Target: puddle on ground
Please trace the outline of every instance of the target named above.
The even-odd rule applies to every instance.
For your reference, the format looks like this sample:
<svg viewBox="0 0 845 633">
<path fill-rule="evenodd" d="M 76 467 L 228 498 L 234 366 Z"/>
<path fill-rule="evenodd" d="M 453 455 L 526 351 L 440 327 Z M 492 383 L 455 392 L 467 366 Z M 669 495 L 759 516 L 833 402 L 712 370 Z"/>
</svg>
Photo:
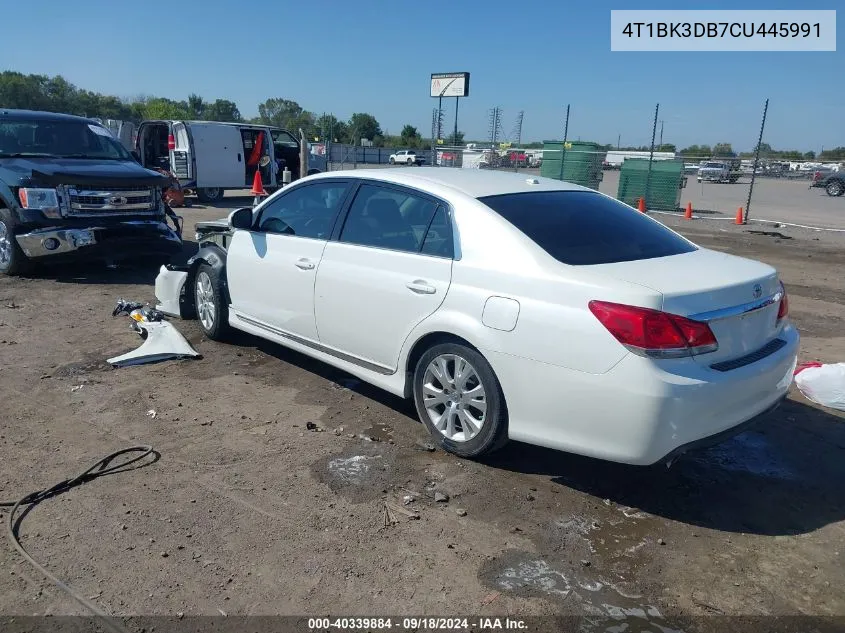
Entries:
<svg viewBox="0 0 845 633">
<path fill-rule="evenodd" d="M 376 442 L 386 442 L 393 439 L 393 431 L 392 427 L 385 423 L 381 422 L 375 422 L 362 433 L 362 434 Z"/>
<path fill-rule="evenodd" d="M 363 482 L 364 478 L 371 468 L 370 462 L 374 462 L 382 456 L 355 455 L 350 457 L 337 458 L 333 459 L 328 462 L 328 470 L 330 475 L 347 483 L 359 484 Z"/>
<path fill-rule="evenodd" d="M 371 500 L 383 496 L 399 475 L 396 471 L 395 455 L 384 451 L 385 446 L 376 442 L 368 442 L 355 438 L 344 452 L 319 459 L 312 464 L 311 471 L 315 479 L 327 485 L 333 492 L 341 494 L 354 502 Z"/>
<path fill-rule="evenodd" d="M 693 460 L 702 465 L 714 466 L 733 472 L 739 471 L 774 479 L 797 479 L 796 475 L 780 457 L 776 449 L 762 433 L 747 432 L 736 436 L 693 457 Z"/>
<path fill-rule="evenodd" d="M 495 590 L 527 597 L 543 597 L 571 605 L 584 616 L 579 627 L 581 631 L 612 631 L 620 633 L 644 633 L 649 630 L 658 633 L 683 633 L 668 622 L 656 606 L 650 604 L 641 597 L 617 587 L 615 580 L 590 567 L 578 567 L 562 562 L 553 562 L 533 553 L 510 551 L 500 558 L 489 562 L 483 566 L 479 576 L 484 584 Z"/>
</svg>

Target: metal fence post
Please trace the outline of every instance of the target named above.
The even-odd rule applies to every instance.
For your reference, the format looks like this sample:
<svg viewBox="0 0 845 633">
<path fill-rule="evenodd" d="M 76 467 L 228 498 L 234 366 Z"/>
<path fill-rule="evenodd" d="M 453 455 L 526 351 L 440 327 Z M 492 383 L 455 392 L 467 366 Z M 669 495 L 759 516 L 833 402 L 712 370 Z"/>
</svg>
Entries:
<svg viewBox="0 0 845 633">
<path fill-rule="evenodd" d="M 650 150 L 646 183 L 645 194 L 645 206 L 647 212 L 648 206 L 650 189 L 652 168 L 656 131 L 659 109 L 659 103 L 657 103 L 655 111 L 653 125 L 653 129 Z"/>
<path fill-rule="evenodd" d="M 759 162 L 760 149 L 762 142 L 763 135 L 767 114 L 769 99 L 767 98 L 764 105 L 764 109 L 758 140 L 755 153 L 755 157 L 747 201 L 743 218 L 743 224 L 747 224 L 749 216 L 749 211 L 752 198 L 752 194 Z"/>
<path fill-rule="evenodd" d="M 564 165 L 566 153 L 566 146 L 568 135 L 568 129 L 570 110 L 570 104 L 567 104 L 565 120 L 564 132 L 561 153 L 560 179 L 562 182 L 564 171 Z"/>
</svg>

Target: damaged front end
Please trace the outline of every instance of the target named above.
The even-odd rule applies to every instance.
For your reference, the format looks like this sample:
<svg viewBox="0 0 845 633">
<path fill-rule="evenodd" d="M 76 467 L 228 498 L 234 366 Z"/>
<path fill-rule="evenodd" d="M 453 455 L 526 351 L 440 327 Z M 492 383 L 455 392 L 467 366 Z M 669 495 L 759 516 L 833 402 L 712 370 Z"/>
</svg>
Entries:
<svg viewBox="0 0 845 633">
<path fill-rule="evenodd" d="M 170 256 L 182 250 L 182 218 L 174 213 L 163 199 L 163 191 L 166 181 L 158 174 L 144 170 L 145 175 L 126 175 L 110 174 L 106 177 L 70 172 L 50 173 L 33 170 L 28 182 L 18 190 L 21 203 L 19 229 L 15 237 L 26 258 L 37 261 L 55 261 L 61 259 L 94 259 L 117 260 L 137 257 Z M 36 197 L 19 192 L 49 192 L 47 197 L 55 206 L 45 207 L 35 202 Z"/>
</svg>

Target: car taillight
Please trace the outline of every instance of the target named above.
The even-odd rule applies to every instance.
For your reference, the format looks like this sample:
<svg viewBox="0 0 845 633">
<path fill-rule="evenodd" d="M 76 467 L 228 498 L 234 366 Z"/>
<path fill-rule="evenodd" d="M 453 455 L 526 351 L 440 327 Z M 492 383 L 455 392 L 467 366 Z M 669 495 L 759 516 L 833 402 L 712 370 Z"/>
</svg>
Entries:
<svg viewBox="0 0 845 633">
<path fill-rule="evenodd" d="M 659 358 L 676 358 L 711 352 L 718 349 L 718 343 L 712 331 L 707 323 L 691 320 L 681 316 L 646 308 L 594 300 L 589 303 L 590 310 L 608 331 L 629 350 L 638 355 Z"/>
<path fill-rule="evenodd" d="M 175 150 L 176 147 L 175 138 L 173 134 L 169 134 L 168 137 L 168 150 L 171 151 Z"/>
<path fill-rule="evenodd" d="M 780 288 L 782 295 L 778 309 L 777 321 L 780 321 L 788 316 L 789 307 L 788 306 L 788 298 L 787 293 L 784 286 L 781 281 Z"/>
</svg>

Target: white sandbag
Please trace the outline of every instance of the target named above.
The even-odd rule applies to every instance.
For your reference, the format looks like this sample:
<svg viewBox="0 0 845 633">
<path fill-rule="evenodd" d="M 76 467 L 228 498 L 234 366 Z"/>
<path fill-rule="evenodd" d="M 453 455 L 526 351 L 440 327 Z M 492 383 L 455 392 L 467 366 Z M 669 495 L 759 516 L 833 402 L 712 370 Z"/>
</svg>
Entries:
<svg viewBox="0 0 845 633">
<path fill-rule="evenodd" d="M 826 364 L 811 363 L 798 369 L 795 376 L 795 384 L 803 395 L 811 401 L 823 406 L 845 411 L 845 363 Z"/>
</svg>

